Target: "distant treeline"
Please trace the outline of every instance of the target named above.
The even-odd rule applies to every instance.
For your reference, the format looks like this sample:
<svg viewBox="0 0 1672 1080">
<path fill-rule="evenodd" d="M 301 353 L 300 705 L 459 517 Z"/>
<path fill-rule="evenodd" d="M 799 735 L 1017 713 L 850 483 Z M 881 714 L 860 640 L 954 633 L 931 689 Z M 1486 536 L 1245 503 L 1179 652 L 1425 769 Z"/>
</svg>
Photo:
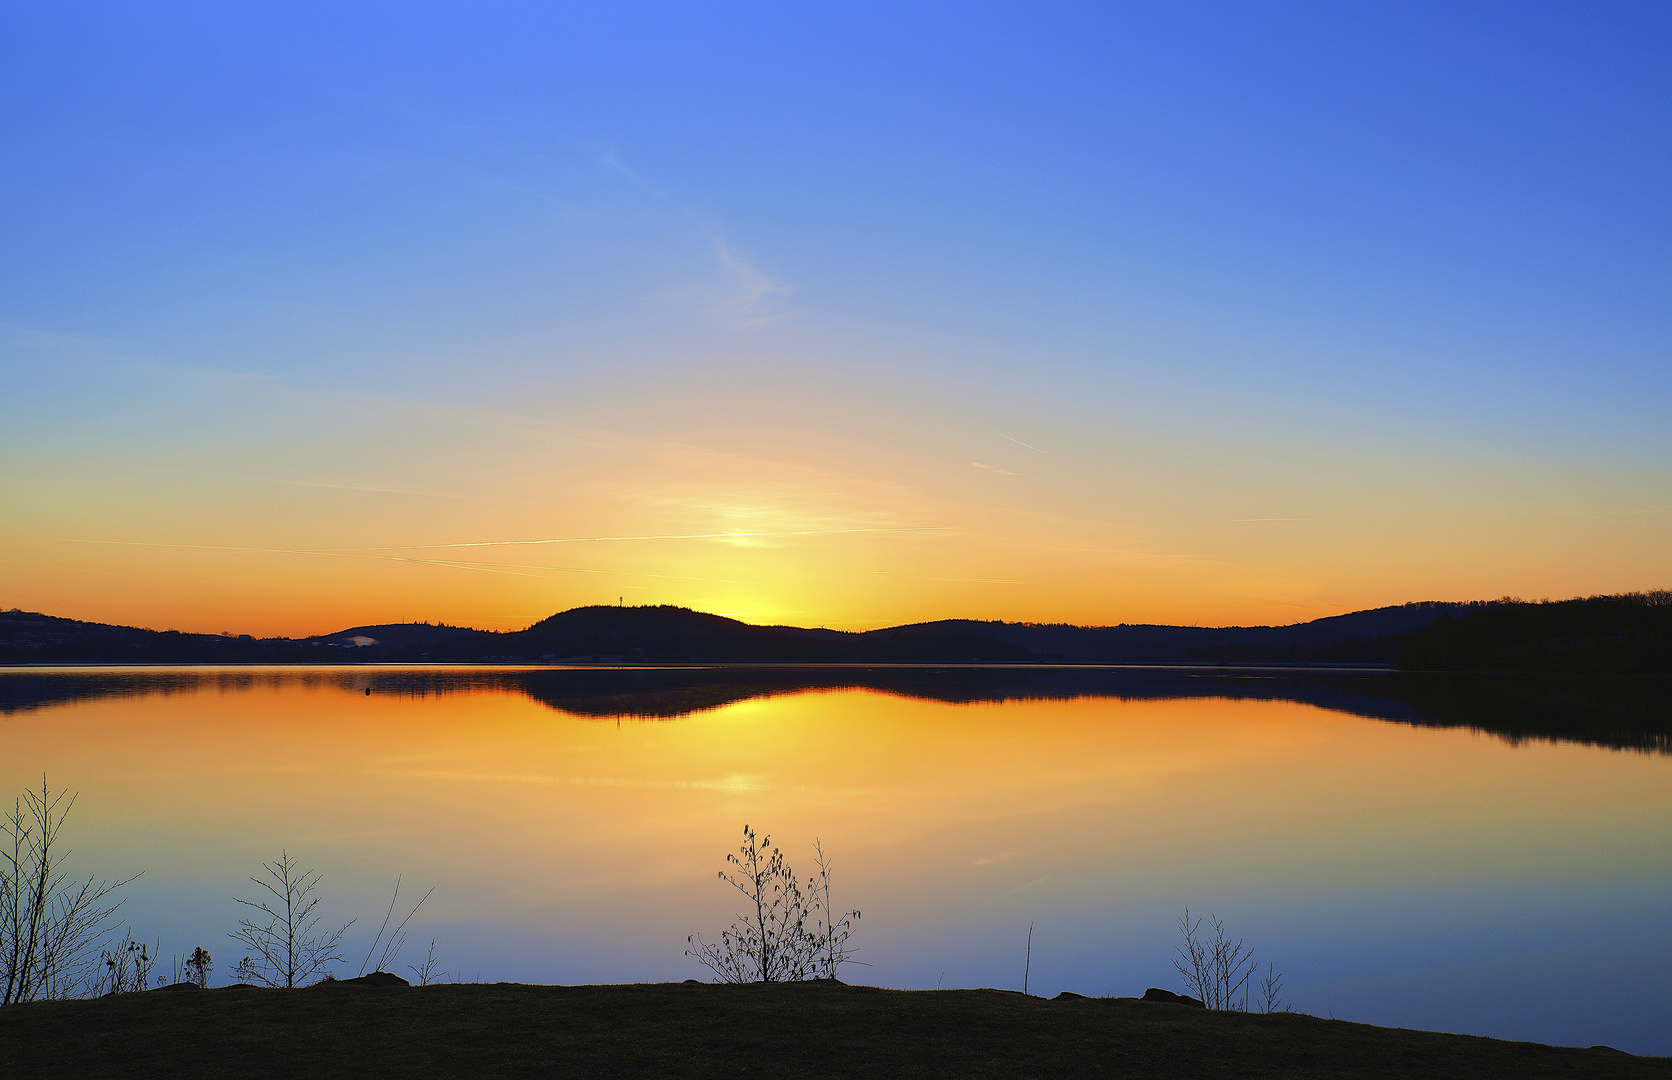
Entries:
<svg viewBox="0 0 1672 1080">
<path fill-rule="evenodd" d="M 248 635 L 180 633 L 84 622 L 22 611 L 0 612 L 0 663 L 201 664 L 433 663 L 438 662 L 660 664 L 713 663 L 962 664 L 1027 663 L 1137 664 L 1158 663 L 1309 663 L 1392 664 L 1398 636 L 1466 605 L 1421 603 L 1351 613 L 1294 625 L 1216 628 L 1126 624 L 1106 627 L 948 620 L 860 632 L 755 625 L 673 606 L 585 607 L 561 612 L 518 632 L 497 632 L 426 623 L 360 626 L 312 638 L 255 638 Z"/>
<path fill-rule="evenodd" d="M 1478 605 L 1458 616 L 1446 615 L 1402 636 L 1395 658 L 1402 669 L 1435 671 L 1494 670 L 1537 672 L 1672 674 L 1672 592 L 1659 590 L 1556 601 L 1529 602 L 1510 598 Z"/>
<path fill-rule="evenodd" d="M 1624 673 L 1672 673 L 1672 594 L 1662 591 L 1533 603 L 1512 599 L 1467 603 L 1414 603 L 1349 613 L 1292 625 L 1214 628 L 1132 624 L 1105 627 L 949 620 L 860 632 L 755 625 L 675 606 L 585 607 L 558 613 L 521 631 L 499 632 L 427 623 L 362 626 L 312 638 L 255 638 L 249 635 L 180 633 L 91 623 L 20 611 L 0 612 L 0 664 L 330 664 L 334 663 L 733 664 L 1160 664 L 1395 665 L 1406 670 L 1491 670 Z"/>
</svg>

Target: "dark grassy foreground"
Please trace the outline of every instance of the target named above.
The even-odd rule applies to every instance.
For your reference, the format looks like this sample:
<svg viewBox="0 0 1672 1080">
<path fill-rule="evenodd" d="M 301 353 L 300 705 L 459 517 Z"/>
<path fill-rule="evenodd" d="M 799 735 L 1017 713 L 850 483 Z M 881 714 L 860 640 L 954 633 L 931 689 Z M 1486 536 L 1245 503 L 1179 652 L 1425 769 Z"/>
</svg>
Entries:
<svg viewBox="0 0 1672 1080">
<path fill-rule="evenodd" d="M 836 985 L 723 986 L 686 984 L 562 987 L 497 984 L 418 988 L 327 985 L 290 992 L 249 989 L 144 993 L 95 1000 L 23 1005 L 0 1010 L 0 1075 L 10 1080 L 38 1077 L 189 1077 L 232 1076 L 474 1077 L 571 1075 L 592 1077 L 823 1076 L 1399 1077 L 1672 1077 L 1672 1060 L 1371 1026 L 1296 1015 L 1214 1014 L 1184 1006 L 1123 999 L 1038 999 L 995 990 L 895 991 Z"/>
</svg>

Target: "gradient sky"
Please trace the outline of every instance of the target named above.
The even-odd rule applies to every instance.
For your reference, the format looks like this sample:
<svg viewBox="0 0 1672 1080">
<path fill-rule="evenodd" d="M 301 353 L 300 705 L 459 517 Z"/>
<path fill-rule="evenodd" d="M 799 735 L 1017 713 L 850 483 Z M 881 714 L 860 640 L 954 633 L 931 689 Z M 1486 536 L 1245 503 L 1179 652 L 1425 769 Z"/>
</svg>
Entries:
<svg viewBox="0 0 1672 1080">
<path fill-rule="evenodd" d="M 164 628 L 300 634 L 408 618 L 513 628 L 577 603 L 676 603 L 750 619 L 858 629 L 941 616 L 1082 622 L 1281 623 L 1409 599 L 1560 596 L 1672 585 L 1672 9 L 1664 4 L 1130 5 L 8 4 L 0 20 L 0 606 Z"/>
</svg>

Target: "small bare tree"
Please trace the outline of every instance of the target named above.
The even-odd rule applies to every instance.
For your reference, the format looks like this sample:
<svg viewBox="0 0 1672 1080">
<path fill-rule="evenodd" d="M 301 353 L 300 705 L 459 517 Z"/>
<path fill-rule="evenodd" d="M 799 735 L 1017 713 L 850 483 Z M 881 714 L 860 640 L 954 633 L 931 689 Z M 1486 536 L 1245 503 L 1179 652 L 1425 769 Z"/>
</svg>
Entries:
<svg viewBox="0 0 1672 1080">
<path fill-rule="evenodd" d="M 115 882 L 71 879 L 62 865 L 69 852 L 59 849 L 59 833 L 76 799 L 65 792 L 51 793 L 44 774 L 40 791 L 27 790 L 11 810 L 0 813 L 0 1005 L 72 996 L 95 988 L 102 976 L 98 952 L 123 901 L 114 894 L 140 875 Z"/>
<path fill-rule="evenodd" d="M 342 961 L 341 940 L 354 921 L 332 930 L 319 929 L 320 916 L 314 913 L 321 900 L 317 890 L 323 876 L 317 871 L 304 869 L 283 850 L 280 859 L 263 865 L 264 877 L 249 879 L 270 894 L 253 901 L 234 897 L 236 902 L 260 913 L 240 920 L 240 930 L 229 935 L 254 951 L 242 959 L 234 970 L 241 978 L 271 987 L 292 988 L 325 971 L 328 964 Z"/>
<path fill-rule="evenodd" d="M 792 871 L 784 863 L 781 849 L 774 847 L 769 836 L 760 837 L 746 824 L 743 843 L 738 852 L 728 854 L 726 862 L 736 869 L 720 871 L 717 877 L 742 893 L 752 910 L 739 914 L 731 927 L 722 931 L 719 942 L 705 943 L 699 934 L 689 936 L 687 952 L 727 983 L 797 981 L 807 978 L 814 969 L 817 943 L 807 926 L 808 904 Z"/>
<path fill-rule="evenodd" d="M 808 891 L 812 898 L 814 925 L 812 931 L 815 944 L 815 973 L 819 978 L 836 979 L 842 963 L 863 963 L 853 958 L 857 948 L 849 945 L 852 934 L 852 924 L 861 918 L 861 913 L 856 909 L 835 916 L 831 902 L 831 861 L 823 850 L 821 840 L 814 839 L 818 873 L 810 880 Z"/>
<path fill-rule="evenodd" d="M 427 986 L 447 976 L 448 972 L 439 969 L 439 965 L 435 952 L 435 942 L 433 938 L 429 945 L 427 957 L 422 965 L 414 966 L 409 965 L 409 969 L 413 972 L 419 986 Z"/>
<path fill-rule="evenodd" d="M 1281 1001 L 1280 994 L 1283 986 L 1281 973 L 1276 973 L 1273 964 L 1268 962 L 1268 972 L 1261 978 L 1260 989 L 1261 1013 L 1287 1012 L 1292 1010 Z"/>
<path fill-rule="evenodd" d="M 1182 940 L 1173 963 L 1184 979 L 1186 986 L 1208 1009 L 1247 1011 L 1247 987 L 1256 968 L 1252 953 L 1241 939 L 1231 940 L 1218 916 L 1210 915 L 1211 935 L 1199 936 L 1202 919 L 1191 920 L 1186 906 L 1179 922 Z"/>
</svg>

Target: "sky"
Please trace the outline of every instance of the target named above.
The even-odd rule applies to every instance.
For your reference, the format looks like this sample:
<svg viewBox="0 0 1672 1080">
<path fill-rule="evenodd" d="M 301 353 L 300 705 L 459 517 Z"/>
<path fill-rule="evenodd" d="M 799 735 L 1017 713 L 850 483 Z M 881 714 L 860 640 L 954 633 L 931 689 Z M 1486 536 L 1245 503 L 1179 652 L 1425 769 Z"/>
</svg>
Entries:
<svg viewBox="0 0 1672 1080">
<path fill-rule="evenodd" d="M 298 635 L 406 619 L 514 629 L 572 605 L 673 603 L 760 622 L 857 629 L 947 617 L 1059 622 L 1285 623 L 1408 600 L 1566 596 L 1672 586 L 1672 9 L 1663 4 L 238 4 L 12 4 L 0 22 L 0 607 L 160 628 Z"/>
</svg>

